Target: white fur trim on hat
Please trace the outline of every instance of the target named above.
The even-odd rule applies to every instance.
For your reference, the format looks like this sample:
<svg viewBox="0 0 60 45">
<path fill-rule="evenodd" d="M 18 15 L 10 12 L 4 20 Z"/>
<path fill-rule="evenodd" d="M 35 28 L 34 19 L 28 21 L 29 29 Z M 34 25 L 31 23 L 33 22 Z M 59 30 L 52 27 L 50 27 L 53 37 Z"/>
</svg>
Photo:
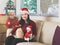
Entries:
<svg viewBox="0 0 60 45">
<path fill-rule="evenodd" d="M 29 12 L 27 11 L 20 11 L 20 14 L 25 14 L 25 13 L 29 14 Z"/>
</svg>

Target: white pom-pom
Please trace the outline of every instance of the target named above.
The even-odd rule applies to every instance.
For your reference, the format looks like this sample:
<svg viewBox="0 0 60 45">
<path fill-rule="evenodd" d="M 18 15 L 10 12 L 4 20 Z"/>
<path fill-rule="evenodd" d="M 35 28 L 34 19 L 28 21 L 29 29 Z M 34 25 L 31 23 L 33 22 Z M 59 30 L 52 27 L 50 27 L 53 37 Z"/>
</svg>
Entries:
<svg viewBox="0 0 60 45">
<path fill-rule="evenodd" d="M 7 23 L 10 24 L 10 22 Z"/>
<path fill-rule="evenodd" d="M 29 38 L 23 38 L 27 41 L 29 41 Z"/>
<path fill-rule="evenodd" d="M 26 28 L 27 32 L 28 32 L 32 29 L 28 27 Z"/>
</svg>

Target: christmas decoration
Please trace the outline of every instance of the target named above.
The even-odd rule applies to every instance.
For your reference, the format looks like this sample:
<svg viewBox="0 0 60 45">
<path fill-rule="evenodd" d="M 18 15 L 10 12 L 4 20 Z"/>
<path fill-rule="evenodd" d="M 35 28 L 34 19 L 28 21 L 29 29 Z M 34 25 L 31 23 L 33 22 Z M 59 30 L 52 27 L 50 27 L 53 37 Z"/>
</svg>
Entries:
<svg viewBox="0 0 60 45">
<path fill-rule="evenodd" d="M 32 39 L 32 26 L 28 26 L 26 29 L 27 31 L 24 37 L 25 40 L 28 41 L 31 39 Z"/>
<path fill-rule="evenodd" d="M 15 5 L 13 1 L 9 0 L 7 3 L 5 10 L 6 8 L 6 14 L 9 15 L 10 15 L 10 12 L 12 12 L 16 13 L 16 9 Z"/>
</svg>

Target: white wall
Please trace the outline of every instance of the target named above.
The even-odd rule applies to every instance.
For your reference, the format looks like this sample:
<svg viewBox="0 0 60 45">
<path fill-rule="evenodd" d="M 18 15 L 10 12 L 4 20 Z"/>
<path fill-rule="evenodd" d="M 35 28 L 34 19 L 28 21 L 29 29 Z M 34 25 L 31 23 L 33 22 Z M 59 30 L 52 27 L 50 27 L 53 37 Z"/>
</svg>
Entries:
<svg viewBox="0 0 60 45">
<path fill-rule="evenodd" d="M 20 15 L 20 11 L 21 5 L 21 0 L 16 0 L 16 15 Z"/>
<path fill-rule="evenodd" d="M 4 7 L 6 6 L 6 2 L 9 0 L 0 0 L 0 14 L 5 14 L 5 10 Z"/>
</svg>

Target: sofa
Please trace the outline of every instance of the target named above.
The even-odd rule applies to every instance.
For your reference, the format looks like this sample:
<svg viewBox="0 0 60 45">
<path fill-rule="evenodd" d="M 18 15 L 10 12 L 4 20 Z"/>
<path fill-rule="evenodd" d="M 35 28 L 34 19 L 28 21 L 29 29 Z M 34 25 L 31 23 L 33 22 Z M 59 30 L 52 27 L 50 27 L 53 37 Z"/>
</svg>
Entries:
<svg viewBox="0 0 60 45">
<path fill-rule="evenodd" d="M 60 22 L 47 21 L 36 20 L 32 20 L 36 23 L 37 29 L 37 31 L 36 42 L 29 42 L 25 43 L 27 42 L 18 43 L 15 45 L 52 45 L 53 39 L 57 25 L 60 26 Z M 8 29 L 6 34 L 8 38 L 9 32 L 13 29 L 11 28 L 9 29 Z"/>
<path fill-rule="evenodd" d="M 37 31 L 36 42 L 29 42 L 25 43 L 27 42 L 18 43 L 15 45 L 52 45 L 53 39 L 57 25 L 59 25 L 60 27 L 60 22 L 48 21 L 35 20 L 33 20 L 36 24 L 37 27 Z M 5 38 L 9 36 L 9 32 L 13 29 L 11 28 L 7 28 L 5 25 L 7 18 L 7 16 L 2 16 L 4 17 L 0 16 L 0 40 L 1 38 L 0 43 L 1 41 L 0 45 L 2 45 L 4 44 Z M 4 28 L 4 29 L 3 30 L 3 28 Z M 5 36 L 5 34 L 6 34 L 6 35 Z M 1 43 L 2 43 L 3 44 L 1 44 Z"/>
</svg>

